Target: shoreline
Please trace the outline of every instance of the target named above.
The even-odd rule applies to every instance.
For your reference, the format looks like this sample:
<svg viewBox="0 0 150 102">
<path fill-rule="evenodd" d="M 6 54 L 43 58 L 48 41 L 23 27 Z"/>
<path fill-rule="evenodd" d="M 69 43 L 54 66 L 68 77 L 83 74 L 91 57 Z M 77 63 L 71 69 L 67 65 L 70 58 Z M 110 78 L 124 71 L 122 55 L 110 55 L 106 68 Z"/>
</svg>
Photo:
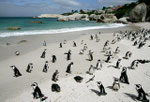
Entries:
<svg viewBox="0 0 150 102">
<path fill-rule="evenodd" d="M 5 68 L 6 69 L 1 69 L 1 73 L 2 77 L 0 79 L 2 83 L 0 83 L 1 89 L 2 92 L 6 92 L 2 95 L 1 93 L 1 98 L 0 100 L 4 101 L 3 99 L 13 98 L 15 96 L 23 93 L 26 89 L 28 90 L 33 81 L 37 81 L 40 84 L 44 82 L 44 83 L 51 80 L 52 73 L 56 70 L 55 69 L 59 68 L 60 73 L 60 77 L 62 77 L 65 75 L 65 71 L 64 71 L 69 62 L 64 62 L 65 58 L 66 57 L 62 54 L 71 48 L 72 44 L 72 41 L 75 41 L 79 44 L 81 40 L 86 38 L 88 40 L 90 34 L 95 34 L 99 32 L 102 32 L 101 39 L 104 44 L 106 38 L 107 40 L 109 36 L 111 40 L 113 32 L 118 31 L 134 30 L 139 28 L 140 27 L 136 27 L 131 25 L 131 26 L 120 28 L 113 29 L 95 30 L 82 31 L 78 32 L 66 33 L 61 34 L 60 38 L 59 34 L 53 35 L 42 35 L 30 36 L 14 37 L 10 37 L 5 39 L 4 41 L 9 41 L 14 40 L 10 43 L 15 43 L 21 40 L 27 39 L 28 42 L 18 45 L 14 46 L 10 45 L 12 48 L 11 53 L 8 58 L 3 58 L 0 63 L 3 68 Z M 86 60 L 81 57 L 79 58 L 80 60 L 76 59 L 76 56 L 75 57 L 74 55 L 73 60 L 78 61 L 75 63 L 80 63 L 82 64 L 80 65 L 75 65 L 76 69 L 73 69 L 73 74 L 77 74 L 78 71 L 82 73 L 88 68 L 89 68 L 89 64 L 94 64 L 94 66 L 96 62 L 99 57 L 97 56 L 94 61 L 93 63 L 86 62 L 86 65 L 81 63 L 81 61 Z M 46 60 L 50 61 L 51 59 L 50 55 L 55 54 L 59 57 L 64 59 L 58 60 L 57 66 L 50 63 L 50 72 L 47 74 L 41 72 L 41 71 Z M 24 73 L 22 77 L 16 79 L 11 76 L 12 74 L 12 70 L 8 67 L 12 64 L 13 64 L 20 68 L 21 72 Z M 46 48 L 48 49 L 48 57 L 45 59 L 40 59 L 40 55 L 45 47 L 42 46 L 43 40 L 48 40 Z M 34 66 L 33 73 L 29 74 L 24 71 L 26 67 L 29 62 L 34 62 Z M 63 46 L 66 48 L 60 49 L 60 51 L 55 50 L 59 48 L 59 42 L 62 42 L 65 38 L 68 42 L 70 46 Z M 13 55 L 14 56 L 10 57 L 18 47 L 19 50 L 19 47 L 23 49 L 24 51 L 25 52 L 21 52 L 21 55 L 17 57 Z M 78 46 L 80 47 L 78 49 L 74 48 L 72 48 L 74 54 L 76 55 L 82 46 Z M 100 47 L 99 50 L 95 49 L 93 45 L 95 42 L 88 46 L 93 46 L 93 49 L 98 52 L 102 49 Z M 16 89 L 17 94 L 11 94 L 14 92 L 9 92 L 9 90 L 15 91 Z M 20 85 L 24 87 L 22 91 L 20 87 L 19 88 Z M 5 74 L 6 70 L 10 74 L 8 75 Z M 6 76 L 8 80 L 3 80 Z M 30 44 L 32 44 L 32 46 L 26 46 Z M 12 86 L 12 88 L 10 87 L 9 82 Z M 106 59 L 104 58 L 100 55 L 102 59 Z M 2 41 L 3 40 L 0 40 L 0 45 Z M 58 63 L 62 63 L 59 66 Z M 5 97 L 7 96 L 5 95 L 11 95 L 9 96 Z M 88 41 L 86 42 L 90 44 Z M 100 45 L 102 47 L 103 44 Z M 6 54 L 6 50 L 5 48 L 5 52 Z M 32 42 L 35 42 L 35 46 L 34 43 Z M 126 49 L 126 48 L 127 47 L 123 48 Z M 81 67 L 85 66 L 84 67 L 84 68 Z M 32 96 L 31 93 L 30 96 Z"/>
</svg>

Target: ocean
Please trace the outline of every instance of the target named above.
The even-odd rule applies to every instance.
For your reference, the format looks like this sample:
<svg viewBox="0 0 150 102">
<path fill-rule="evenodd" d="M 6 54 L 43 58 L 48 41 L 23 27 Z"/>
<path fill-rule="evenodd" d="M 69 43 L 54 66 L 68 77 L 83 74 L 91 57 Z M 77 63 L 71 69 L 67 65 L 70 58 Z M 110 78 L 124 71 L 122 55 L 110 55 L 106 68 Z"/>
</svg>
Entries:
<svg viewBox="0 0 150 102">
<path fill-rule="evenodd" d="M 79 31 L 92 29 L 109 28 L 125 26 L 126 25 L 120 24 L 111 24 L 97 23 L 93 21 L 75 21 L 63 22 L 57 21 L 57 18 L 41 18 L 23 17 L 0 17 L 0 37 L 20 36 L 27 35 L 47 34 L 51 34 L 60 33 L 68 32 Z M 22 29 L 18 30 L 8 30 L 8 27 L 19 27 Z M 40 21 L 44 23 L 28 23 L 31 21 Z"/>
</svg>

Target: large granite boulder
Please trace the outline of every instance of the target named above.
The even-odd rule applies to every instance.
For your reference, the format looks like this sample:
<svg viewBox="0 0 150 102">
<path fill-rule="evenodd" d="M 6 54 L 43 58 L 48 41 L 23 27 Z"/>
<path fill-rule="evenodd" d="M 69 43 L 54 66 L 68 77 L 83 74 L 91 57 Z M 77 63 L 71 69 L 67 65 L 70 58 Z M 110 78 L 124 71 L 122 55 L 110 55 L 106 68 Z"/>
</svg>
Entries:
<svg viewBox="0 0 150 102">
<path fill-rule="evenodd" d="M 22 28 L 18 27 L 8 27 L 8 30 L 20 30 Z"/>
<path fill-rule="evenodd" d="M 117 21 L 117 17 L 113 14 L 100 14 L 102 15 L 98 15 L 97 18 L 97 22 L 108 23 L 112 23 L 116 21 Z"/>
<path fill-rule="evenodd" d="M 146 20 L 147 8 L 146 4 L 144 3 L 140 3 L 142 4 L 138 4 L 135 8 L 132 9 L 129 15 L 129 20 L 132 22 L 144 22 Z"/>
<path fill-rule="evenodd" d="M 150 5 L 148 6 L 147 7 L 147 12 L 146 21 L 150 21 Z"/>
<path fill-rule="evenodd" d="M 131 22 L 128 22 L 129 17 L 123 17 L 119 19 L 114 22 L 117 23 L 129 24 Z"/>
<path fill-rule="evenodd" d="M 88 20 L 88 15 L 87 14 L 83 14 L 75 13 L 72 15 L 59 17 L 58 20 L 59 21 L 68 21 L 81 20 Z"/>
<path fill-rule="evenodd" d="M 97 15 L 95 14 L 91 14 L 89 17 L 90 20 L 92 21 L 96 21 L 97 19 Z"/>
</svg>

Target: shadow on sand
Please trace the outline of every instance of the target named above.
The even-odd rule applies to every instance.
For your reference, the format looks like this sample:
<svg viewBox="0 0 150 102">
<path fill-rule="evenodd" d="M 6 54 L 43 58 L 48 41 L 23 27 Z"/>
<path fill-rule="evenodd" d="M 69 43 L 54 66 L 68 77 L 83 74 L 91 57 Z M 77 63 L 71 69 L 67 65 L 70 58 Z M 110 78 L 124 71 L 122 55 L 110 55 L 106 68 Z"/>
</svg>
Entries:
<svg viewBox="0 0 150 102">
<path fill-rule="evenodd" d="M 137 101 L 137 97 L 133 94 L 128 93 L 124 93 L 125 95 L 130 97 L 132 100 Z"/>
<path fill-rule="evenodd" d="M 90 89 L 90 90 L 99 96 L 100 96 L 100 92 L 94 89 Z"/>
</svg>

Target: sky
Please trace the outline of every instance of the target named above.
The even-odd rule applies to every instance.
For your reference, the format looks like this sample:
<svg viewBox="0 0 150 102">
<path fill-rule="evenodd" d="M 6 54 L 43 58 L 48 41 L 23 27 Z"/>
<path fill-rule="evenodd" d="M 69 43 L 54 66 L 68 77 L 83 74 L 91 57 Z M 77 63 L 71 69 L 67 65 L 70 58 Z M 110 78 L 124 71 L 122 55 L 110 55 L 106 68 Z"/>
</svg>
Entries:
<svg viewBox="0 0 150 102">
<path fill-rule="evenodd" d="M 123 4 L 138 1 L 136 0 L 0 0 L 0 17 L 13 16 L 20 16 L 18 17 L 25 16 L 29 16 L 27 17 L 34 16 L 39 16 L 41 14 L 61 14 L 65 12 L 70 12 L 72 10 L 89 9 L 98 9 L 103 7 L 104 6 L 108 6 L 121 5 Z"/>
</svg>

